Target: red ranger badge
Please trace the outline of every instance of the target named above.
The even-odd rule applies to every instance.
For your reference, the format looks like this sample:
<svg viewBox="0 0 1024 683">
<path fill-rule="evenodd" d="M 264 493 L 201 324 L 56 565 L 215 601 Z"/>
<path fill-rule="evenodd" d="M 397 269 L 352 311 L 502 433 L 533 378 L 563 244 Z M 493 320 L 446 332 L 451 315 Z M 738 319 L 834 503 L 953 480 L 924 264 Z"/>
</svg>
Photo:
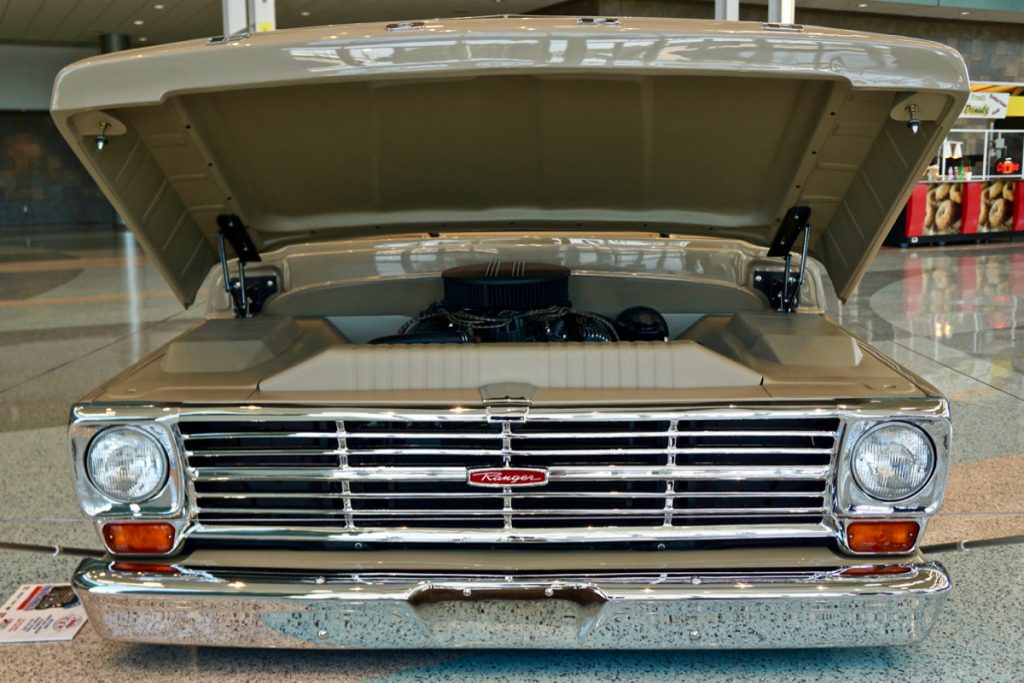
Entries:
<svg viewBox="0 0 1024 683">
<path fill-rule="evenodd" d="M 542 486 L 548 482 L 548 470 L 537 468 L 518 468 L 506 467 L 504 468 L 482 468 L 469 470 L 467 481 L 470 485 L 485 487 L 519 487 Z"/>
</svg>

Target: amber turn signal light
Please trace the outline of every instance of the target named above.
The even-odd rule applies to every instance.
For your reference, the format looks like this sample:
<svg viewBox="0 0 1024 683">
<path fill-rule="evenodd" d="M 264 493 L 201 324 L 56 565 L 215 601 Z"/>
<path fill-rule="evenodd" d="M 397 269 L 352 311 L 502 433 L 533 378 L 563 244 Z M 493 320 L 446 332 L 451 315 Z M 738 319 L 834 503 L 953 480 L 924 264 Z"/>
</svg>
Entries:
<svg viewBox="0 0 1024 683">
<path fill-rule="evenodd" d="M 881 553 L 904 552 L 911 550 L 917 541 L 919 530 L 919 523 L 910 521 L 873 521 L 869 522 L 855 522 L 848 525 L 846 530 L 848 547 L 855 552 L 872 553 Z"/>
<path fill-rule="evenodd" d="M 174 544 L 175 531 L 173 526 L 168 523 L 110 523 L 103 526 L 103 537 L 108 550 L 113 553 L 126 554 L 163 554 L 171 550 Z"/>
</svg>

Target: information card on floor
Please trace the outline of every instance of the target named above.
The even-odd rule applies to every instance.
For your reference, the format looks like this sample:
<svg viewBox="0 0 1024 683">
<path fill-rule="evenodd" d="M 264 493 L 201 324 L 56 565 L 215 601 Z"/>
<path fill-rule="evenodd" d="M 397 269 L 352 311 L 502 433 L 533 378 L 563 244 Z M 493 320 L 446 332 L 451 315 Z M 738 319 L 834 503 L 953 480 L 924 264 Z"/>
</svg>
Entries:
<svg viewBox="0 0 1024 683">
<path fill-rule="evenodd" d="M 86 615 L 81 603 L 68 584 L 29 584 L 21 586 L 0 608 L 0 643 L 59 641 L 72 640 L 86 621 Z"/>
</svg>

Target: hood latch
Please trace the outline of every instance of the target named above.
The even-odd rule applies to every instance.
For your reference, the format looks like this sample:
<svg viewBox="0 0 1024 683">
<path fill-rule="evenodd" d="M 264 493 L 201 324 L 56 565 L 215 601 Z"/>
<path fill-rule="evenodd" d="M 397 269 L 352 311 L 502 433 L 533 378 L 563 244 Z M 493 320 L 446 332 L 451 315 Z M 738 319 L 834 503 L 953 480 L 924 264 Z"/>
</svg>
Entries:
<svg viewBox="0 0 1024 683">
<path fill-rule="evenodd" d="M 479 389 L 486 411 L 488 422 L 520 422 L 525 420 L 533 401 L 536 387 L 527 383 L 505 382 L 481 386 Z"/>
</svg>

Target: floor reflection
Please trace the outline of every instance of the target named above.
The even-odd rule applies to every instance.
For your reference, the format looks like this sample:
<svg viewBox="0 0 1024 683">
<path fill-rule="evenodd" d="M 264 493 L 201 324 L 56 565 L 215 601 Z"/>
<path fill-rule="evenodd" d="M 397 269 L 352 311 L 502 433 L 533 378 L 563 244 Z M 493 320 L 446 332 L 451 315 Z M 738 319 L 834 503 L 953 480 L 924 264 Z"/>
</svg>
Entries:
<svg viewBox="0 0 1024 683">
<path fill-rule="evenodd" d="M 995 247 L 949 248 L 883 251 L 845 309 L 842 323 L 866 327 L 872 340 L 906 337 L 935 342 L 933 358 L 941 357 L 942 346 L 950 347 L 1019 372 L 1024 372 L 1024 348 L 1018 343 L 1024 318 L 1024 249 L 1003 245 Z"/>
</svg>

